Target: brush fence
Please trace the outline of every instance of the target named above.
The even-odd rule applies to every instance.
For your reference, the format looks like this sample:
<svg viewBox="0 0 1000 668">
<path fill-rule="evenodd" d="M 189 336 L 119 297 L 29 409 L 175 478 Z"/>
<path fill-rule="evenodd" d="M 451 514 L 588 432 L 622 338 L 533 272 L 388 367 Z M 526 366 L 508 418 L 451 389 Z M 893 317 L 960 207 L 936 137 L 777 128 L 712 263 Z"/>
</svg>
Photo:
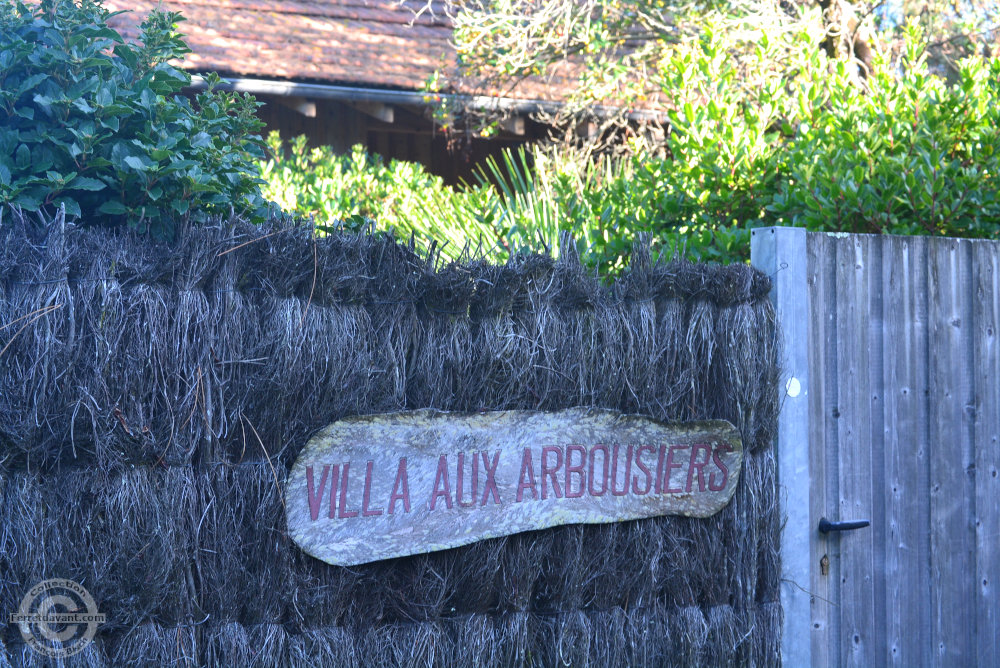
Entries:
<svg viewBox="0 0 1000 668">
<path fill-rule="evenodd" d="M 772 441 L 776 431 L 778 355 L 768 277 L 746 266 L 721 267 L 680 263 L 650 265 L 648 250 L 636 248 L 628 275 L 603 286 L 568 252 L 559 260 L 522 256 L 501 267 L 477 261 L 446 265 L 383 236 L 333 235 L 316 240 L 300 227 L 257 228 L 237 222 L 188 231 L 173 245 L 56 222 L 43 226 L 8 215 L 0 229 L 0 613 L 6 619 L 32 585 L 49 578 L 69 578 L 85 586 L 107 618 L 92 644 L 69 661 L 75 665 L 575 666 L 772 665 L 778 663 L 782 617 L 779 599 L 779 532 Z M 330 566 L 304 553 L 287 537 L 283 493 L 290 466 L 313 433 L 341 417 L 425 408 L 453 411 L 528 409 L 551 411 L 577 406 L 598 407 L 670 421 L 725 419 L 739 428 L 746 454 L 733 501 L 710 518 L 664 517 L 603 525 L 565 526 L 479 542 L 460 548 L 349 567 Z M 9 623 L 0 634 L 0 666 L 45 664 Z"/>
</svg>

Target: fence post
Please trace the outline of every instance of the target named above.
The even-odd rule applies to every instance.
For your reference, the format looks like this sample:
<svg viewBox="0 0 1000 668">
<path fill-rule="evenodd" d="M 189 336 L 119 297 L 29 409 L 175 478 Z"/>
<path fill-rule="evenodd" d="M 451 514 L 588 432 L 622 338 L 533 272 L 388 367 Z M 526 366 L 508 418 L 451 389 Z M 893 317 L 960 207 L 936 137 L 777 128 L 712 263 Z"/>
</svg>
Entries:
<svg viewBox="0 0 1000 668">
<path fill-rule="evenodd" d="M 781 402 L 776 450 L 777 454 L 779 508 L 784 522 L 781 538 L 782 577 L 781 584 L 781 602 L 784 618 L 781 649 L 782 663 L 787 666 L 812 666 L 812 643 L 810 581 L 810 539 L 813 529 L 810 514 L 809 422 L 809 322 L 807 232 L 802 228 L 767 227 L 752 230 L 750 263 L 772 279 L 770 297 L 778 319 L 782 349 Z"/>
</svg>

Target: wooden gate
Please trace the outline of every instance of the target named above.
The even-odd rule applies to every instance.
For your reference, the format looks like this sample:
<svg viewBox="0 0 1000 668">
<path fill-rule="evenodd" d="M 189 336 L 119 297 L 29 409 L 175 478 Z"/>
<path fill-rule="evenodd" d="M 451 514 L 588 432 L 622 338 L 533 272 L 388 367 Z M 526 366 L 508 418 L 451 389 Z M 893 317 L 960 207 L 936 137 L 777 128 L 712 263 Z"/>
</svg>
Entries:
<svg viewBox="0 0 1000 668">
<path fill-rule="evenodd" d="M 783 402 L 778 435 L 779 493 L 786 522 L 782 536 L 784 633 L 782 651 L 785 666 L 817 666 L 994 666 L 1000 655 L 1000 387 L 1000 243 L 995 241 L 816 233 L 794 228 L 764 228 L 753 231 L 752 264 L 769 274 L 784 344 Z M 820 532 L 820 521 L 870 520 L 870 526 L 853 530 Z"/>
</svg>

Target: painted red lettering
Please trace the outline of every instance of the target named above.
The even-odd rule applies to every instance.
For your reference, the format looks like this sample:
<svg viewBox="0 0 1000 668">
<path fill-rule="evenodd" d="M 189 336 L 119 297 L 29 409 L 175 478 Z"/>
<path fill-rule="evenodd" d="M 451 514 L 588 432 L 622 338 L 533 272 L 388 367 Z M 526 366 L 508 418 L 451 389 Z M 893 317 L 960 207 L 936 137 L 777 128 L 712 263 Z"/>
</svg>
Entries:
<svg viewBox="0 0 1000 668">
<path fill-rule="evenodd" d="M 688 471 L 687 482 L 685 492 L 692 492 L 692 485 L 696 469 L 698 480 L 698 491 L 705 492 L 704 468 L 711 456 L 711 450 L 710 446 L 703 444 L 695 444 L 692 448 Z M 701 462 L 697 461 L 699 451 L 704 453 L 704 458 Z"/>
<path fill-rule="evenodd" d="M 443 496 L 448 509 L 452 509 L 452 501 L 450 493 L 450 484 L 447 467 L 447 458 L 445 454 L 440 456 L 434 484 L 434 489 L 430 504 L 430 511 L 436 508 L 437 497 Z"/>
<path fill-rule="evenodd" d="M 346 510 L 347 501 L 346 497 L 347 491 L 350 462 L 346 462 L 343 466 L 341 483 L 340 498 L 338 513 L 338 518 L 352 518 L 358 516 L 358 511 L 350 511 Z"/>
<path fill-rule="evenodd" d="M 472 460 L 472 481 L 470 485 L 470 502 L 462 502 L 464 481 L 464 452 L 459 452 L 458 457 L 456 495 L 456 501 L 460 507 L 473 507 L 476 501 L 478 490 L 478 462 L 477 453 L 473 453 Z"/>
<path fill-rule="evenodd" d="M 318 491 L 315 490 L 314 484 L 313 467 L 308 465 L 306 469 L 307 490 L 307 494 L 310 510 L 311 520 L 318 520 L 319 511 L 323 493 L 330 469 L 329 465 L 324 465 L 322 471 Z"/>
<path fill-rule="evenodd" d="M 618 466 L 620 445 L 616 444 L 613 447 L 612 466 L 610 480 L 611 478 L 611 491 L 614 496 L 623 496 L 628 493 L 631 474 L 631 463 L 633 452 L 633 446 L 628 444 L 626 454 L 626 465 L 623 484 L 621 490 L 617 489 Z"/>
<path fill-rule="evenodd" d="M 397 470 L 396 476 L 390 498 L 390 505 L 388 513 L 393 515 L 395 504 L 398 500 L 402 500 L 404 508 L 404 512 L 410 513 L 410 501 L 408 489 L 407 460 L 405 457 L 400 459 Z"/>
<path fill-rule="evenodd" d="M 666 444 L 661 444 L 659 448 L 657 464 L 656 476 L 654 486 L 654 492 L 659 495 L 663 490 L 662 486 L 663 476 L 663 471 L 666 448 Z"/>
<path fill-rule="evenodd" d="M 521 469 L 516 497 L 517 502 L 523 501 L 523 494 L 525 489 L 531 490 L 532 499 L 538 499 L 534 472 L 531 449 L 526 447 L 523 452 Z"/>
<path fill-rule="evenodd" d="M 483 496 L 482 495 L 481 505 L 486 505 L 488 495 L 492 494 L 495 504 L 501 504 L 495 477 L 496 469 L 498 465 L 500 456 L 500 450 L 496 451 L 492 460 L 492 466 L 485 452 L 480 453 L 482 458 L 483 466 L 486 477 Z"/>
<path fill-rule="evenodd" d="M 370 509 L 369 507 L 371 492 L 371 485 L 373 466 L 373 460 L 368 460 L 366 467 L 366 473 L 363 493 L 362 516 L 376 516 L 384 514 L 381 508 Z"/>
<path fill-rule="evenodd" d="M 542 499 L 546 499 L 548 495 L 546 481 L 546 477 L 550 480 L 555 498 L 562 498 L 562 492 L 556 474 L 562 466 L 563 455 L 561 446 L 546 446 L 542 448 L 541 459 L 541 493 Z M 548 463 L 548 455 L 553 452 L 556 456 L 555 466 L 549 467 Z"/>
<path fill-rule="evenodd" d="M 725 453 L 732 452 L 733 448 L 728 443 L 723 443 L 716 446 L 713 453 L 712 458 L 713 462 L 721 474 L 721 481 L 716 484 L 716 475 L 718 474 L 713 472 L 710 476 L 708 488 L 712 491 L 720 491 L 725 488 L 728 478 L 728 468 L 720 456 L 720 453 Z"/>
<path fill-rule="evenodd" d="M 640 489 L 639 484 L 639 474 L 633 475 L 632 488 L 633 494 L 640 495 L 648 494 L 652 485 L 653 479 L 650 471 L 642 460 L 642 454 L 645 449 L 651 452 L 655 452 L 654 446 L 648 445 L 643 445 L 636 448 L 635 459 L 635 464 L 646 477 L 645 487 Z"/>
<path fill-rule="evenodd" d="M 689 449 L 691 446 L 676 445 L 669 448 L 666 460 L 663 488 L 663 493 L 679 493 L 683 491 L 681 487 L 675 488 L 670 487 L 672 472 L 673 469 L 683 467 L 680 462 L 674 463 L 674 453 L 678 450 Z"/>
<path fill-rule="evenodd" d="M 598 444 L 593 447 L 589 453 L 588 490 L 589 496 L 602 497 L 607 490 L 607 480 L 609 472 L 608 449 L 606 445 Z M 594 487 L 595 475 L 595 455 L 598 451 L 602 451 L 602 471 L 601 480 L 602 486 L 600 492 L 597 492 Z"/>
<path fill-rule="evenodd" d="M 338 487 L 339 473 L 339 465 L 333 465 L 331 473 L 331 484 L 329 510 L 328 518 L 333 519 L 336 517 L 336 500 Z"/>
<path fill-rule="evenodd" d="M 585 488 L 585 474 L 586 448 L 580 445 L 569 445 L 566 449 L 566 463 L 565 496 L 568 498 L 579 498 L 583 496 Z M 571 476 L 576 473 L 579 477 L 579 488 L 574 492 L 571 487 Z M 573 464 L 572 461 L 574 452 L 578 454 L 580 459 L 579 464 Z"/>
</svg>

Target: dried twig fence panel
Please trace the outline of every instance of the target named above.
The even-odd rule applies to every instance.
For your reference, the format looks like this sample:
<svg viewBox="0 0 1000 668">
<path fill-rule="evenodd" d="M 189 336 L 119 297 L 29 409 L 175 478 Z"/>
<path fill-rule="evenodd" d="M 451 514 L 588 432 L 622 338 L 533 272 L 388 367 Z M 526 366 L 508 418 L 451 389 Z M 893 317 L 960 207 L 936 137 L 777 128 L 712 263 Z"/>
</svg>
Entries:
<svg viewBox="0 0 1000 668">
<path fill-rule="evenodd" d="M 108 620 L 76 661 L 82 665 L 578 666 L 775 665 L 780 641 L 778 534 L 772 444 L 778 407 L 776 330 L 767 277 L 748 267 L 721 268 L 680 263 L 651 266 L 646 251 L 637 249 L 631 274 L 604 287 L 568 253 L 558 262 L 532 255 L 499 267 L 476 261 L 444 266 L 385 237 L 338 235 L 314 240 L 304 229 L 226 224 L 185 232 L 175 245 L 53 222 L 43 228 L 7 214 L 0 230 L 0 519 L 0 613 L 8 615 L 31 585 L 47 577 L 72 578 L 87 588 Z M 351 567 L 333 567 L 304 554 L 287 537 L 282 491 L 289 468 L 313 432 L 341 417 L 422 408 L 462 411 L 565 408 L 588 405 L 665 420 L 725 419 L 738 427 L 744 447 L 743 471 L 731 503 L 711 518 L 663 517 L 608 525 L 566 526 L 479 542 L 465 547 Z M 0 666 L 41 664 L 11 624 L 0 633 Z"/>
<path fill-rule="evenodd" d="M 753 231 L 753 263 L 773 277 L 773 293 L 785 343 L 785 394 L 779 427 L 779 488 L 788 520 L 782 536 L 783 579 L 782 596 L 786 618 L 783 653 L 787 665 L 993 666 L 1000 653 L 1000 456 L 1000 245 L 994 241 L 808 233 L 800 229 L 769 228 Z M 869 519 L 872 526 L 854 531 L 819 533 L 820 519 L 836 520 Z"/>
</svg>

